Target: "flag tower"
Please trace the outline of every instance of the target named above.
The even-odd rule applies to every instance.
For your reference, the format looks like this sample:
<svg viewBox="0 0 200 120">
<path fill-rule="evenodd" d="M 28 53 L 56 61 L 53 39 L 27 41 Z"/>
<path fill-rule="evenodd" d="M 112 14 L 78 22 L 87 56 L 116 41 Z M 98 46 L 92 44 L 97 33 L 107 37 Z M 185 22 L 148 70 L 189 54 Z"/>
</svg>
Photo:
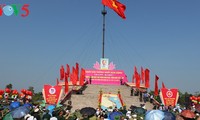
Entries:
<svg viewBox="0 0 200 120">
<path fill-rule="evenodd" d="M 126 17 L 124 13 L 126 9 L 126 6 L 125 5 L 121 3 L 116 0 L 102 0 L 103 8 L 102 12 L 103 18 L 103 38 L 102 42 L 103 40 L 102 45 L 102 58 L 104 58 L 105 40 L 105 16 L 107 13 L 106 9 L 105 11 L 105 6 L 106 6 L 115 11 L 122 19 L 126 19 Z"/>
<path fill-rule="evenodd" d="M 105 5 L 103 5 L 102 16 L 103 14 L 103 33 L 102 46 L 102 58 L 104 58 L 104 53 L 105 39 L 105 16 L 107 13 L 107 11 L 105 9 Z"/>
</svg>

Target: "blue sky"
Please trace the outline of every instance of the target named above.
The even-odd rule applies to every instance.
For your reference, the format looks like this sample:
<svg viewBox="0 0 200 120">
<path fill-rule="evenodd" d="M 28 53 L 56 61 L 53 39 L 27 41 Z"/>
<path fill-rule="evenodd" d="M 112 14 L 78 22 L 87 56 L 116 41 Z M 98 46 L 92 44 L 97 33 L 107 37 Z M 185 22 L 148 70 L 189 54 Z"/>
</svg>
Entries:
<svg viewBox="0 0 200 120">
<path fill-rule="evenodd" d="M 1 0 L 0 4 L 29 4 L 30 15 L 24 18 L 20 16 L 12 16 L 8 17 L 4 15 L 0 17 L 0 88 L 4 89 L 7 84 L 12 83 L 14 89 L 28 88 L 33 85 L 36 91 L 41 91 L 44 84 L 50 84 L 55 85 L 55 81 L 59 76 L 59 69 L 61 65 L 69 64 L 71 67 L 77 62 L 84 68 L 91 68 L 95 62 L 100 60 L 102 53 L 102 18 L 101 11 L 103 7 L 100 0 L 88 0 L 86 1 L 78 0 L 47 0 Z M 117 69 L 124 69 L 130 81 L 132 75 L 134 66 L 140 67 L 149 68 L 151 73 L 151 89 L 154 89 L 154 78 L 155 74 L 159 76 L 159 86 L 161 87 L 162 80 L 168 88 L 178 88 L 183 92 L 187 91 L 191 93 L 199 91 L 200 57 L 200 1 L 198 0 L 120 0 L 120 2 L 125 4 L 127 8 L 125 13 L 127 18 L 126 20 L 121 19 L 115 12 L 107 8 L 106 25 L 105 58 L 108 58 L 116 64 Z"/>
</svg>

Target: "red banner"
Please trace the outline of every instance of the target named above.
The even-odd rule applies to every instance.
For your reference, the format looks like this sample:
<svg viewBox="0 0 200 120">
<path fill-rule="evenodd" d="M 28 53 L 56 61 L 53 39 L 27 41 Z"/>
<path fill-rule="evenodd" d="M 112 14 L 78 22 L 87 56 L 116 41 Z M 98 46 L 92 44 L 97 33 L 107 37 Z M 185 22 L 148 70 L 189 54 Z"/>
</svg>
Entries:
<svg viewBox="0 0 200 120">
<path fill-rule="evenodd" d="M 48 85 L 44 85 L 43 92 L 43 96 L 47 104 L 55 104 L 53 105 L 58 104 L 59 100 L 60 101 L 62 90 L 62 86 L 56 86 L 58 85 L 54 86 Z"/>
<path fill-rule="evenodd" d="M 177 102 L 179 97 L 178 89 L 174 88 L 172 89 L 162 88 L 160 93 L 160 97 L 162 101 L 162 103 L 166 106 L 171 106 L 169 105 L 174 106 L 178 103 Z"/>
<path fill-rule="evenodd" d="M 95 80 L 108 81 L 108 80 L 115 81 L 120 81 L 118 80 L 123 79 L 123 82 L 127 82 L 128 81 L 126 75 L 123 70 L 85 70 L 85 79 L 88 80 L 91 78 L 93 79 L 91 80 Z"/>
</svg>

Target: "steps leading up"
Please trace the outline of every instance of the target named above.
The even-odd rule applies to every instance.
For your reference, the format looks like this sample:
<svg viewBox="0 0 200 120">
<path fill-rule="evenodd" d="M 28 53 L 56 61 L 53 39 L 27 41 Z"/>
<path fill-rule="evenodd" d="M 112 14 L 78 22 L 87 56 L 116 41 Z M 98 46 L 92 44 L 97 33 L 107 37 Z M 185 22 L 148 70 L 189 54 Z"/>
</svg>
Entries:
<svg viewBox="0 0 200 120">
<path fill-rule="evenodd" d="M 139 97 L 137 96 L 130 96 L 130 87 L 125 86 L 123 85 L 119 86 L 103 85 L 91 85 L 89 84 L 84 87 L 86 87 L 84 91 L 83 90 L 83 95 L 79 94 L 72 94 L 71 98 L 73 109 L 72 107 L 72 111 L 77 110 L 75 109 L 80 109 L 84 107 L 90 107 L 97 108 L 98 106 L 98 100 L 99 92 L 101 89 L 103 93 L 110 93 L 117 94 L 118 90 L 119 89 L 122 96 L 122 99 L 127 107 L 128 108 L 132 105 L 134 104 L 136 106 L 140 106 L 140 104 L 144 104 L 144 103 L 139 101 Z M 147 110 L 152 109 L 153 106 L 148 101 L 145 105 Z"/>
</svg>

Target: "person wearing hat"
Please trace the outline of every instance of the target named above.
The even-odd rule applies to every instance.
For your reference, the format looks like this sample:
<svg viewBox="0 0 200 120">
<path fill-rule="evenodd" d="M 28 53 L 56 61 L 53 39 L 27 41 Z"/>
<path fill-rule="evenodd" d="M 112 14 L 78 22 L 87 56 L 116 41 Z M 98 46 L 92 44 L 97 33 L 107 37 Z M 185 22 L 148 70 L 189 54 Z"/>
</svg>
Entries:
<svg viewBox="0 0 200 120">
<path fill-rule="evenodd" d="M 50 120 L 51 116 L 49 113 L 49 110 L 45 110 L 45 114 L 43 115 L 42 120 Z"/>
</svg>

